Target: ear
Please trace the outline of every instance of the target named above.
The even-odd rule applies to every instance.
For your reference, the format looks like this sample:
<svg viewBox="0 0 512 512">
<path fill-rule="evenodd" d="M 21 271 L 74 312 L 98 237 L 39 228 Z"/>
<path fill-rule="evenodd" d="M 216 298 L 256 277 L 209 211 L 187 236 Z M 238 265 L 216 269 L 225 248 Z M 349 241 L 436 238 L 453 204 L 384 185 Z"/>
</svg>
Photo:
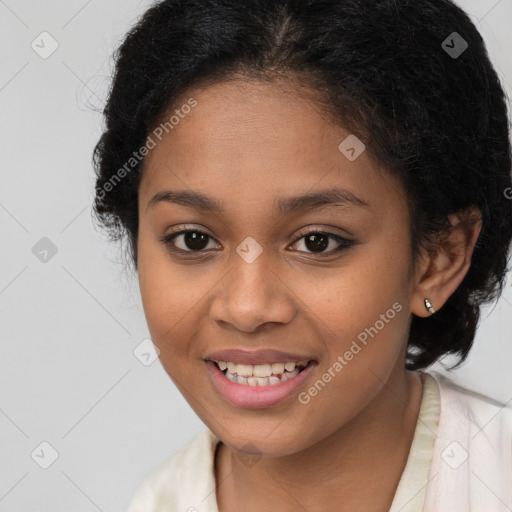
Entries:
<svg viewBox="0 0 512 512">
<path fill-rule="evenodd" d="M 426 308 L 424 300 L 428 298 L 435 310 L 439 310 L 462 282 L 470 267 L 472 254 L 482 226 L 482 218 L 480 210 L 473 206 L 448 216 L 451 227 L 448 231 L 442 233 L 428 251 L 423 249 L 420 263 L 416 269 L 411 300 L 411 312 L 421 317 L 431 316 Z"/>
</svg>

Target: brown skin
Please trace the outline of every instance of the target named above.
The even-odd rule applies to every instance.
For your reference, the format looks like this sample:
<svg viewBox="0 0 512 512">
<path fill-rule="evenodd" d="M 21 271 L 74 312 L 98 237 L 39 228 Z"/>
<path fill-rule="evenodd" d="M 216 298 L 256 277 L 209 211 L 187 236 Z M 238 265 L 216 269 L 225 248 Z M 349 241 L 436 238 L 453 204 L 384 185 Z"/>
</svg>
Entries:
<svg viewBox="0 0 512 512">
<path fill-rule="evenodd" d="M 461 228 L 455 215 L 449 218 L 456 227 L 434 254 L 426 253 L 415 270 L 410 257 L 409 216 L 403 187 L 364 152 L 353 163 L 337 149 L 350 132 L 329 122 L 312 101 L 294 93 L 292 81 L 287 89 L 261 83 L 237 81 L 189 90 L 185 98 L 194 97 L 199 104 L 149 153 L 139 191 L 138 273 L 144 310 L 153 341 L 159 349 L 161 364 L 197 414 L 222 441 L 216 453 L 217 500 L 220 512 L 267 510 L 271 498 L 272 508 L 285 512 L 304 508 L 310 512 L 343 509 L 353 511 L 388 511 L 407 459 L 418 416 L 422 393 L 420 374 L 403 369 L 411 315 L 429 316 L 423 302 L 426 296 L 438 310 L 459 285 L 468 270 L 481 222 L 469 233 Z M 274 408 L 242 409 L 226 402 L 211 383 L 203 360 L 213 351 L 237 347 L 251 349 L 272 347 L 305 355 L 318 361 L 318 365 L 299 391 L 306 391 L 350 346 L 357 335 L 376 322 L 397 301 L 403 309 L 305 406 L 294 395 Z M 344 187 L 369 203 L 371 207 L 331 207 L 280 218 L 273 210 L 274 199 L 331 187 Z M 163 189 L 200 191 L 224 203 L 225 213 L 212 215 L 181 205 L 161 202 L 147 210 L 149 199 Z M 158 238 L 185 229 L 198 229 L 209 235 L 199 252 L 193 252 L 182 234 L 173 243 L 189 253 L 175 256 Z M 325 230 L 357 241 L 357 245 L 334 253 L 339 244 L 332 238 L 323 253 L 305 242 L 304 231 Z M 236 253 L 236 247 L 248 236 L 253 236 L 264 250 L 250 265 Z M 255 464 L 247 464 L 240 454 L 259 454 Z"/>
</svg>

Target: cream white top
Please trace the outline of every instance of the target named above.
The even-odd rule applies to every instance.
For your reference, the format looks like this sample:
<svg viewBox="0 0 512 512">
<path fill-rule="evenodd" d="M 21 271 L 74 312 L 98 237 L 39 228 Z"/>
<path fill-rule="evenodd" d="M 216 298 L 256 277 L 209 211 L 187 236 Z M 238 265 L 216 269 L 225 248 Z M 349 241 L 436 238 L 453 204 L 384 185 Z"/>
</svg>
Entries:
<svg viewBox="0 0 512 512">
<path fill-rule="evenodd" d="M 423 392 L 419 415 L 408 458 L 394 497 L 390 512 L 510 512 L 512 508 L 512 407 L 501 404 L 489 398 L 460 387 L 448 378 L 436 372 L 419 371 L 423 384 Z M 137 490 L 127 512 L 218 512 L 215 487 L 214 458 L 219 439 L 208 429 L 204 429 L 188 444 L 163 462 L 146 477 Z"/>
</svg>

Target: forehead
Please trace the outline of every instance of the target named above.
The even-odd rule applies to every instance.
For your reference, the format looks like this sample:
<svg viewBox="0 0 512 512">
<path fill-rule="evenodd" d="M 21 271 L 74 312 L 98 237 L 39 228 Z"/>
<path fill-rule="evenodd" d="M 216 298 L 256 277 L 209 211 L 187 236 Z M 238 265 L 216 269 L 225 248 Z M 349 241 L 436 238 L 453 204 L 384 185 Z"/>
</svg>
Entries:
<svg viewBox="0 0 512 512">
<path fill-rule="evenodd" d="M 275 204 L 275 197 L 333 187 L 342 188 L 361 198 L 380 196 L 385 188 L 396 194 L 401 192 L 395 180 L 374 162 L 364 150 L 353 162 L 340 149 L 340 145 L 352 134 L 342 126 L 333 124 L 314 99 L 316 94 L 286 83 L 273 84 L 257 82 L 232 81 L 189 90 L 173 107 L 175 114 L 191 97 L 198 103 L 191 109 L 184 109 L 176 123 L 159 137 L 152 136 L 156 144 L 146 157 L 139 195 L 147 204 L 154 194 L 165 189 L 193 189 L 221 199 L 226 205 L 238 201 L 238 206 L 256 201 Z"/>
</svg>

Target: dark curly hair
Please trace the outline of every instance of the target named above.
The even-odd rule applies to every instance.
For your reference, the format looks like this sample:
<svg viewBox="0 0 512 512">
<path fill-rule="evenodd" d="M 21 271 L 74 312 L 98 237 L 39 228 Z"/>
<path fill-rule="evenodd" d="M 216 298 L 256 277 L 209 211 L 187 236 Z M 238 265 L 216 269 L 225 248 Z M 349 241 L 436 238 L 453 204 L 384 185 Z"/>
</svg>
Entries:
<svg viewBox="0 0 512 512">
<path fill-rule="evenodd" d="M 406 368 L 412 370 L 425 368 L 447 354 L 460 356 L 455 368 L 465 360 L 473 343 L 482 304 L 499 298 L 505 282 L 512 231 L 511 149 L 505 92 L 491 63 L 483 39 L 465 12 L 448 0 L 227 0 L 165 0 L 152 5 L 131 29 L 114 54 L 115 70 L 104 113 L 106 127 L 94 149 L 93 162 L 97 175 L 93 215 L 114 241 L 127 241 L 131 261 L 137 271 L 138 189 L 145 158 L 134 159 L 135 151 L 143 147 L 151 130 L 172 111 L 192 86 L 227 82 L 236 76 L 259 80 L 295 79 L 320 95 L 324 112 L 364 141 L 369 155 L 401 179 L 407 193 L 411 215 L 412 261 L 416 262 L 421 247 L 430 247 L 448 228 L 448 215 L 475 206 L 481 211 L 482 227 L 466 277 L 440 310 L 426 318 L 413 315 L 410 328 Z"/>
</svg>

